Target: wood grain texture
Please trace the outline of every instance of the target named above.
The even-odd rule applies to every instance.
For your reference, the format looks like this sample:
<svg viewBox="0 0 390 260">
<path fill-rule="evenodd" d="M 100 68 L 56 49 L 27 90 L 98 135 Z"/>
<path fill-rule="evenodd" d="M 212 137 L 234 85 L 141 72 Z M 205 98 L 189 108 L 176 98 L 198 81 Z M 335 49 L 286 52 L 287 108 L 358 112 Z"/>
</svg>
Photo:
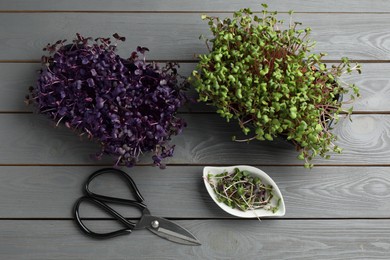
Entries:
<svg viewBox="0 0 390 260">
<path fill-rule="evenodd" d="M 360 89 L 361 98 L 359 98 L 352 104 L 355 111 L 390 111 L 390 105 L 388 101 L 390 100 L 390 79 L 389 75 L 390 69 L 390 63 L 372 63 L 374 64 L 364 63 L 366 64 L 361 64 L 362 68 L 362 74 L 355 73 L 350 76 L 344 77 L 343 80 L 348 83 L 355 83 Z M 348 94 L 344 98 L 349 99 Z M 349 108 L 349 105 L 344 106 Z"/>
<path fill-rule="evenodd" d="M 293 220 L 272 220 L 259 222 L 255 220 L 244 221 L 224 220 L 190 220 L 176 222 L 192 232 L 204 245 L 195 247 L 178 245 L 160 238 L 146 230 L 135 231 L 129 237 L 119 237 L 107 240 L 94 240 L 80 234 L 71 221 L 0 221 L 0 249 L 3 258 L 11 260 L 16 259 L 110 259 L 257 259 L 320 259 L 388 259 L 390 251 L 390 240 L 388 236 L 390 229 L 390 220 L 373 220 L 307 220 L 303 221 Z M 107 221 L 99 221 L 98 225 L 108 227 L 111 223 Z"/>
<path fill-rule="evenodd" d="M 223 0 L 215 0 L 211 1 L 203 0 L 192 1 L 188 0 L 169 0 L 165 1 L 151 0 L 146 1 L 136 0 L 117 0 L 113 1 L 95 0 L 87 0 L 81 1 L 73 0 L 69 0 L 62 2 L 55 2 L 48 0 L 14 0 L 9 2 L 4 1 L 0 2 L 0 10 L 13 10 L 17 11 L 24 10 L 46 10 L 59 11 L 63 10 L 84 11 L 178 11 L 234 11 L 242 8 L 249 7 L 256 11 L 262 10 L 261 9 L 259 0 L 246 0 L 245 2 L 238 0 L 229 0 L 228 4 Z M 318 0 L 303 3 L 299 0 L 279 0 L 277 1 L 260 1 L 268 4 L 270 10 L 277 10 L 281 12 L 286 12 L 290 10 L 294 10 L 298 12 L 390 12 L 390 6 L 388 1 L 384 0 L 377 0 L 373 1 L 367 0 L 345 1 L 329 0 L 324 1 Z"/>
<path fill-rule="evenodd" d="M 233 143 L 230 136 L 239 133 L 238 127 L 211 113 L 205 113 L 213 110 L 201 104 L 194 104 L 182 109 L 180 115 L 189 123 L 182 135 L 172 138 L 177 149 L 166 170 L 162 171 L 150 165 L 150 155 L 143 156 L 139 166 L 125 170 L 134 178 L 153 214 L 173 219 L 192 232 L 204 244 L 200 247 L 179 246 L 156 236 L 145 230 L 134 232 L 131 236 L 102 241 L 93 240 L 82 235 L 71 220 L 73 203 L 82 193 L 82 185 L 89 174 L 105 165 L 112 165 L 113 161 L 107 157 L 97 163 L 89 157 L 98 150 L 98 144 L 81 139 L 65 128 L 54 129 L 54 124 L 43 116 L 17 113 L 33 111 L 22 103 L 28 87 L 34 82 L 43 45 L 66 37 L 69 41 L 77 32 L 94 37 L 111 35 L 116 32 L 128 38 L 119 48 L 119 54 L 125 58 L 139 45 L 149 47 L 148 60 L 175 60 L 184 62 L 180 72 L 187 77 L 195 66 L 197 54 L 207 52 L 202 40 L 197 40 L 200 34 L 209 35 L 207 24 L 199 18 L 205 12 L 223 17 L 242 7 L 250 7 L 257 12 L 261 9 L 259 0 L 195 0 L 155 0 L 86 0 L 80 1 L 14 0 L 0 2 L 0 179 L 0 259 L 226 259 L 365 259 L 390 259 L 390 137 L 389 73 L 390 47 L 389 26 L 390 0 L 366 0 L 346 1 L 334 0 L 314 1 L 289 0 L 267 1 L 271 10 L 285 12 L 278 17 L 287 20 L 287 10 L 295 10 L 294 19 L 313 29 L 312 38 L 318 42 L 315 52 L 328 52 L 327 61 L 338 60 L 344 56 L 364 62 L 362 76 L 354 75 L 345 79 L 361 87 L 362 98 L 355 103 L 355 110 L 374 114 L 352 116 L 353 122 L 343 119 L 334 130 L 339 136 L 338 144 L 345 149 L 342 155 L 335 155 L 329 160 L 315 160 L 320 165 L 311 170 L 304 170 L 293 147 L 281 140 L 273 142 Z M 203 166 L 208 164 L 219 165 L 255 164 L 270 175 L 278 185 L 284 197 L 288 213 L 282 218 L 265 219 L 260 222 L 253 219 L 238 219 L 223 212 L 208 196 L 201 177 Z M 106 178 L 103 183 L 92 185 L 94 190 L 103 190 L 112 195 L 128 196 L 128 189 L 115 179 Z M 107 219 L 108 216 L 88 205 L 84 205 L 81 212 L 84 217 Z M 108 230 L 117 225 L 114 221 L 98 219 L 87 223 L 102 230 Z M 136 217 L 140 214 L 124 207 L 116 207 L 125 216 Z M 192 88 L 190 96 L 196 95 Z"/>
<path fill-rule="evenodd" d="M 0 63 L 0 94 L 0 112 L 26 112 L 33 111 L 32 106 L 26 106 L 23 101 L 25 96 L 28 92 L 28 86 L 34 85 L 38 75 L 37 71 L 40 69 L 40 64 L 28 63 Z M 390 100 L 390 78 L 386 75 L 390 68 L 390 63 L 376 63 L 372 64 L 363 64 L 363 74 L 359 75 L 357 73 L 342 79 L 349 83 L 354 83 L 361 88 L 361 97 L 353 104 L 355 111 L 367 111 L 371 112 L 380 111 L 390 111 L 390 103 L 386 101 Z M 212 107 L 196 102 L 192 102 L 181 109 L 181 111 L 193 112 L 216 111 Z M 196 63 L 181 63 L 179 72 L 182 76 L 186 77 L 190 76 L 192 71 L 196 68 Z M 196 100 L 197 96 L 196 91 L 191 87 L 187 94 L 191 99 Z M 348 100 L 348 94 L 344 97 Z M 349 104 L 344 107 L 349 107 Z"/>
<path fill-rule="evenodd" d="M 42 54 L 41 49 L 49 42 L 54 42 L 60 39 L 72 39 L 77 32 L 94 37 L 109 36 L 116 32 L 128 38 L 127 42 L 121 45 L 119 53 L 125 57 L 139 45 L 147 46 L 151 50 L 147 58 L 154 59 L 167 60 L 171 59 L 180 60 L 194 60 L 195 55 L 207 52 L 203 41 L 198 39 L 200 34 L 209 35 L 207 24 L 200 19 L 200 14 L 174 14 L 162 13 L 145 15 L 137 13 L 112 15 L 107 13 L 87 14 L 77 14 L 67 13 L 59 15 L 55 13 L 0 13 L 0 23 L 8 25 L 0 27 L 0 34 L 8 36 L 0 40 L 0 48 L 4 51 L 0 52 L 0 60 L 39 60 Z M 347 55 L 350 59 L 377 60 L 390 60 L 390 37 L 388 37 L 388 14 L 308 14 L 296 14 L 293 20 L 303 22 L 304 26 L 309 26 L 313 28 L 312 38 L 318 42 L 315 52 L 329 52 L 328 59 L 337 60 Z M 281 15 L 279 19 L 288 19 L 287 15 Z M 228 14 L 216 14 L 215 15 L 227 16 Z"/>
<path fill-rule="evenodd" d="M 264 171 L 276 182 L 283 195 L 287 209 L 284 218 L 390 218 L 390 167 L 317 167 L 311 170 L 305 170 L 300 167 L 259 167 Z M 72 218 L 71 210 L 75 201 L 82 195 L 82 186 L 89 175 L 100 167 L 0 167 L 0 198 L 8 198 L 2 201 L 0 209 L 0 219 L 19 218 Z M 236 218 L 221 210 L 208 195 L 203 183 L 202 176 L 203 167 L 179 166 L 170 166 L 162 171 L 154 167 L 137 167 L 130 169 L 123 169 L 133 178 L 144 197 L 149 208 L 154 215 L 172 218 L 194 218 L 198 219 L 209 218 Z M 130 198 L 129 190 L 119 179 L 112 176 L 93 183 L 91 190 L 111 196 Z M 86 204 L 81 207 L 82 217 L 96 218 L 109 216 Z M 140 215 L 127 207 L 114 206 L 118 211 L 128 217 L 135 217 Z"/>
<path fill-rule="evenodd" d="M 182 134 L 173 138 L 172 144 L 177 144 L 174 157 L 166 161 L 171 164 L 235 164 L 278 165 L 298 164 L 302 165 L 302 161 L 296 159 L 297 154 L 293 146 L 282 140 L 277 140 L 273 142 L 263 142 L 239 143 L 231 141 L 232 136 L 236 135 L 241 138 L 239 130 L 235 123 L 229 124 L 217 115 L 211 114 L 185 114 L 180 116 L 186 120 L 189 125 Z M 107 157 L 100 161 L 95 161 L 89 157 L 99 151 L 98 145 L 85 139 L 81 140 L 76 134 L 64 127 L 55 128 L 53 122 L 43 116 L 28 114 L 0 114 L 0 142 L 4 148 L 0 150 L 0 164 L 101 164 L 113 164 L 113 160 Z M 319 159 L 314 161 L 315 164 L 356 164 L 360 165 L 373 164 L 389 165 L 390 148 L 389 130 L 390 120 L 390 115 L 357 115 L 352 117 L 353 123 L 347 119 L 341 120 L 333 131 L 339 136 L 338 145 L 345 149 L 341 155 L 333 155 L 330 160 Z M 151 164 L 151 156 L 146 154 L 141 159 L 141 164 Z"/>
<path fill-rule="evenodd" d="M 33 111 L 32 107 L 26 106 L 24 101 L 25 97 L 29 92 L 28 91 L 29 86 L 33 86 L 38 76 L 38 71 L 40 68 L 40 64 L 28 63 L 0 63 L 0 94 L 0 101 L 1 107 L 0 111 L 6 112 L 10 111 L 17 112 L 24 112 Z"/>
</svg>

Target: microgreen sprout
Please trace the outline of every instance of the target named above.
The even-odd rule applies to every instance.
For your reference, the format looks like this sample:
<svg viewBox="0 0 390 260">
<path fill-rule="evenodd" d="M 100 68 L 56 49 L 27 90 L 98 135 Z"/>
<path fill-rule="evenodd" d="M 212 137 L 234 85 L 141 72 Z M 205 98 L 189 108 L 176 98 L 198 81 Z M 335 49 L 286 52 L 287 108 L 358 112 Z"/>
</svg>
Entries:
<svg viewBox="0 0 390 260">
<path fill-rule="evenodd" d="M 168 62 L 164 67 L 152 62 L 145 62 L 145 53 L 150 50 L 145 47 L 138 47 L 127 60 L 117 55 L 117 42 L 124 41 L 125 37 L 114 34 L 114 40 L 107 38 L 100 38 L 94 39 L 77 34 L 72 43 L 65 44 L 66 40 L 61 40 L 46 46 L 44 50 L 49 52 L 48 56 L 42 56 L 42 67 L 35 87 L 31 87 L 25 101 L 36 105 L 39 113 L 45 114 L 55 121 L 57 125 L 62 124 L 84 136 L 99 142 L 101 149 L 94 157 L 100 159 L 104 153 L 115 157 L 115 165 L 124 165 L 130 167 L 137 163 L 140 155 L 147 152 L 151 152 L 154 165 L 164 168 L 163 158 L 173 156 L 174 146 L 170 144 L 171 137 L 180 133 L 186 125 L 182 118 L 177 117 L 177 111 L 185 101 L 186 81 L 181 80 L 177 72 L 178 64 Z"/>
<path fill-rule="evenodd" d="M 345 74 L 350 74 L 355 71 L 361 73 L 360 65 L 354 65 L 346 58 L 342 58 L 340 64 L 329 66 L 321 61 L 326 53 L 312 53 L 315 42 L 310 39 L 311 28 L 301 28 L 302 24 L 291 19 L 293 11 L 289 12 L 291 21 L 287 24 L 277 18 L 277 12 L 268 12 L 267 5 L 263 4 L 264 10 L 258 15 L 253 14 L 250 9 L 242 9 L 229 18 L 221 19 L 215 16 L 203 15 L 202 19 L 207 21 L 212 35 L 210 39 L 204 38 L 208 53 L 199 55 L 199 63 L 189 79 L 199 94 L 199 100 L 214 106 L 217 113 L 228 121 L 236 120 L 245 136 L 241 138 L 232 138 L 236 141 L 247 142 L 254 140 L 272 140 L 279 136 L 283 136 L 295 145 L 299 153 L 298 158 L 305 161 L 305 167 L 313 167 L 311 160 L 318 155 L 329 159 L 329 151 L 340 153 L 340 149 L 335 142 L 337 138 L 331 131 L 331 121 L 337 123 L 340 113 L 352 114 L 352 109 L 344 110 L 341 105 L 352 101 L 359 96 L 359 90 L 357 86 L 342 81 L 340 77 Z M 338 99 L 350 93 L 350 98 L 342 102 Z"/>
<path fill-rule="evenodd" d="M 274 214 L 279 208 L 280 198 L 277 198 L 273 191 L 272 185 L 265 184 L 259 177 L 252 176 L 251 173 L 245 170 L 242 171 L 236 167 L 232 172 L 225 171 L 217 175 L 208 174 L 207 181 L 213 189 L 217 197 L 218 201 L 224 203 L 230 207 L 244 211 L 260 209 L 271 210 Z M 271 201 L 276 199 L 278 205 L 274 205 Z"/>
</svg>

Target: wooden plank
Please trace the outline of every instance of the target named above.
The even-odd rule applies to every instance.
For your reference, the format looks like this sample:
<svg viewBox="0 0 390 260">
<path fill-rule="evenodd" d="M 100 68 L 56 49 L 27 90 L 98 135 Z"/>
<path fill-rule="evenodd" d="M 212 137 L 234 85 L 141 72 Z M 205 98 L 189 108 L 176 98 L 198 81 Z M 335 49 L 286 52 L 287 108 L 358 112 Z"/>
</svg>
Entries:
<svg viewBox="0 0 390 260">
<path fill-rule="evenodd" d="M 49 42 L 53 42 L 59 39 L 72 39 L 76 32 L 93 37 L 102 36 L 109 36 L 116 32 L 127 37 L 128 41 L 121 46 L 119 53 L 125 57 L 139 45 L 149 47 L 151 51 L 147 58 L 167 60 L 171 59 L 182 60 L 194 60 L 195 55 L 206 52 L 205 44 L 197 37 L 202 34 L 209 35 L 207 23 L 200 19 L 200 14 L 179 14 L 159 13 L 151 15 L 133 13 L 127 14 L 113 14 L 102 13 L 81 15 L 72 13 L 59 14 L 55 13 L 0 13 L 0 23 L 8 25 L 0 27 L 0 34 L 8 37 L 0 40 L 0 48 L 4 51 L 0 52 L 0 60 L 37 60 L 42 56 L 41 48 Z M 329 53 L 328 59 L 334 60 L 346 56 L 352 59 L 375 60 L 390 60 L 389 46 L 386 37 L 388 30 L 388 16 L 384 14 L 296 14 L 293 20 L 303 22 L 304 26 L 309 26 L 313 28 L 312 38 L 318 42 L 315 52 L 325 52 Z M 288 19 L 287 15 L 281 15 L 280 19 Z M 229 14 L 216 14 L 223 17 Z"/>
<path fill-rule="evenodd" d="M 390 244 L 389 236 L 390 228 L 390 220 L 307 220 L 303 221 L 293 220 L 274 220 L 264 221 L 260 223 L 256 221 L 199 220 L 177 221 L 181 225 L 187 228 L 202 242 L 202 246 L 195 247 L 179 245 L 160 238 L 146 230 L 140 230 L 133 232 L 130 236 L 98 241 L 84 236 L 77 230 L 72 221 L 0 221 L 0 249 L 3 259 L 111 259 L 281 259 L 388 259 Z M 100 221 L 98 225 L 108 226 L 112 223 Z"/>
<path fill-rule="evenodd" d="M 0 86 L 0 101 L 1 111 L 25 112 L 34 110 L 33 108 L 26 105 L 24 101 L 25 97 L 28 93 L 28 87 L 34 85 L 38 75 L 38 71 L 40 68 L 40 64 L 28 63 L 0 63 L 0 79 L 1 77 Z"/>
<path fill-rule="evenodd" d="M 166 162 L 173 164 L 235 164 L 278 165 L 303 164 L 300 160 L 296 159 L 297 153 L 292 145 L 282 140 L 277 140 L 273 142 L 263 142 L 239 143 L 231 141 L 232 136 L 236 135 L 241 138 L 240 131 L 235 124 L 228 124 L 219 116 L 212 114 L 186 114 L 180 116 L 187 121 L 188 126 L 181 135 L 173 138 L 172 144 L 176 144 L 175 156 Z M 0 150 L 0 164 L 10 165 L 15 164 L 92 164 L 96 163 L 113 164 L 113 160 L 107 157 L 97 162 L 90 158 L 90 154 L 94 154 L 99 150 L 98 145 L 85 139 L 81 140 L 75 134 L 64 127 L 54 128 L 54 123 L 42 116 L 26 114 L 0 114 L 0 142 L 5 149 Z M 373 164 L 389 165 L 390 148 L 389 130 L 390 115 L 355 115 L 352 123 L 347 119 L 341 121 L 334 130 L 339 137 L 337 144 L 345 150 L 341 155 L 333 155 L 330 160 L 321 159 L 315 160 L 314 163 L 321 164 L 356 164 L 360 165 Z M 151 157 L 147 154 L 142 157 L 140 164 L 151 163 Z"/>
<path fill-rule="evenodd" d="M 390 98 L 390 80 L 387 74 L 390 69 L 390 63 L 379 63 L 369 64 L 363 64 L 363 74 L 359 75 L 357 73 L 343 79 L 350 83 L 354 83 L 360 87 L 361 91 L 361 97 L 354 104 L 355 111 L 390 111 L 390 105 L 388 101 Z M 24 97 L 28 92 L 28 86 L 34 85 L 37 77 L 37 72 L 40 68 L 40 64 L 28 63 L 0 63 L 0 78 L 2 79 L 0 83 L 0 91 L 3 95 L 0 95 L 0 112 L 5 112 L 9 111 L 16 112 L 24 112 L 33 111 L 33 107 L 25 105 L 23 101 Z M 199 103 L 193 102 L 182 108 L 182 111 L 189 111 L 193 112 L 216 111 L 211 107 Z M 186 77 L 190 76 L 192 71 L 196 65 L 195 63 L 181 63 L 179 72 L 182 76 Z M 196 100 L 197 94 L 192 87 L 188 93 L 189 98 Z"/>
<path fill-rule="evenodd" d="M 259 167 L 274 179 L 282 193 L 286 204 L 286 218 L 389 218 L 390 199 L 390 167 L 317 167 L 312 170 L 305 170 L 300 167 Z M 82 194 L 82 186 L 89 175 L 100 167 L 0 167 L 0 198 L 8 198 L 3 200 L 0 209 L 0 218 L 69 218 L 74 203 Z M 203 167 L 182 166 L 176 167 L 171 166 L 163 171 L 153 167 L 136 167 L 132 169 L 123 169 L 134 179 L 152 213 L 158 216 L 174 218 L 235 218 L 221 210 L 210 198 L 203 184 L 202 175 Z M 107 195 L 126 198 L 130 196 L 128 189 L 119 179 L 112 176 L 92 185 L 91 189 Z M 81 210 L 83 217 L 95 218 L 100 217 L 111 217 L 83 203 Z M 128 217 L 134 217 L 140 215 L 127 207 L 116 207 L 117 210 Z"/>
<path fill-rule="evenodd" d="M 280 165 L 281 164 L 299 164 L 302 162 L 295 159 L 297 155 L 294 148 L 289 144 L 282 140 L 277 140 L 273 142 L 268 142 L 238 143 L 230 141 L 232 136 L 236 135 L 241 139 L 240 130 L 235 125 L 225 123 L 224 119 L 205 115 L 188 115 L 188 128 L 186 133 L 176 139 L 178 148 L 175 153 L 181 156 L 190 150 L 190 155 L 186 161 L 192 161 L 192 163 L 211 163 L 222 164 L 243 163 Z M 389 152 L 389 135 L 388 133 L 390 116 L 386 115 L 357 115 L 352 117 L 352 122 L 347 119 L 341 120 L 334 130 L 334 132 L 340 138 L 336 143 L 344 149 L 343 154 L 332 156 L 329 160 L 319 159 L 314 160 L 314 163 L 327 164 L 357 164 L 361 165 L 370 164 L 388 164 Z M 186 136 L 191 136 L 190 142 L 187 140 Z M 176 161 L 175 157 L 172 162 Z"/>
<path fill-rule="evenodd" d="M 151 0 L 146 1 L 134 0 L 117 0 L 108 2 L 103 0 L 87 0 L 81 1 L 73 0 L 69 0 L 62 2 L 55 2 L 48 0 L 15 0 L 8 2 L 0 2 L 0 10 L 13 10 L 17 11 L 24 10 L 42 10 L 59 11 L 63 10 L 82 11 L 170 11 L 188 11 L 192 12 L 209 11 L 234 11 L 242 8 L 249 7 L 256 11 L 262 10 L 258 0 L 248 0 L 244 2 L 237 0 L 230 0 L 228 4 L 223 0 L 215 0 L 211 1 L 205 0 L 192 1 L 188 0 L 169 0 L 165 1 Z M 364 0 L 348 1 L 326 0 L 328 1 L 315 0 L 303 3 L 299 0 L 280 0 L 278 1 L 261 1 L 268 4 L 270 10 L 277 10 L 281 12 L 286 12 L 290 10 L 294 10 L 298 12 L 390 12 L 390 7 L 389 2 L 385 0 L 378 0 L 374 1 Z"/>
<path fill-rule="evenodd" d="M 390 111 L 390 105 L 388 101 L 390 98 L 390 81 L 388 75 L 389 70 L 390 72 L 390 63 L 374 63 L 372 64 L 366 63 L 362 65 L 362 74 L 355 73 L 342 79 L 349 83 L 355 83 L 360 89 L 361 97 L 356 100 L 353 104 L 354 111 Z M 345 99 L 350 98 L 346 94 Z"/>
</svg>

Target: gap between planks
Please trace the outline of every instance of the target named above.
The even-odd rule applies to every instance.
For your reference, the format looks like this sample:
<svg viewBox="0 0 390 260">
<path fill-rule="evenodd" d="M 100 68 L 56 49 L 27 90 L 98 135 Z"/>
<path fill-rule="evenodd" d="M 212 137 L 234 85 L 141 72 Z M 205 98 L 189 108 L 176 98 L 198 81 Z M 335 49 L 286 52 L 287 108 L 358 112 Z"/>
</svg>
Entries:
<svg viewBox="0 0 390 260">
<path fill-rule="evenodd" d="M 200 11 L 201 10 L 185 11 L 186 10 L 181 11 L 165 10 L 158 11 L 146 10 L 142 11 L 122 10 L 114 10 L 110 11 L 98 10 L 0 10 L 0 13 L 88 13 L 95 14 L 93 13 L 99 14 L 103 13 L 112 14 L 155 14 L 191 14 L 214 13 L 234 14 L 234 11 L 208 10 Z M 362 11 L 358 12 L 326 12 L 316 11 L 310 12 L 294 12 L 294 14 L 344 14 L 348 15 L 363 14 L 374 14 L 385 15 L 390 14 L 390 12 L 382 11 L 384 12 L 366 12 Z M 261 14 L 261 11 L 253 11 L 254 14 Z M 288 14 L 288 12 L 282 12 L 281 10 L 280 14 Z"/>
<path fill-rule="evenodd" d="M 293 220 L 299 221 L 303 220 L 310 221 L 326 220 L 327 221 L 335 221 L 364 220 L 390 220 L 390 217 L 349 217 L 341 218 L 343 217 L 335 218 L 304 218 L 300 217 L 298 218 L 294 218 L 266 217 L 261 220 L 266 220 L 295 221 Z M 204 218 L 175 218 L 163 217 L 166 219 L 174 221 L 185 220 L 183 221 L 204 220 L 229 220 L 238 221 L 257 220 L 257 218 L 247 218 L 225 217 L 220 217 L 210 218 L 212 217 Z M 73 218 L 31 218 L 25 217 L 27 218 L 0 218 L 0 221 L 58 221 L 73 221 Z M 83 221 L 105 221 L 116 220 L 115 218 L 82 218 Z M 139 220 L 139 218 L 125 218 L 131 220 Z"/>
<path fill-rule="evenodd" d="M 186 63 L 191 63 L 189 64 L 198 63 L 199 59 L 187 60 L 181 60 L 173 59 L 171 60 L 146 60 L 146 62 L 164 63 L 169 62 Z M 363 64 L 368 63 L 374 64 L 381 63 L 390 63 L 390 60 L 348 60 L 352 63 L 359 63 Z M 41 61 L 39 60 L 0 60 L 0 63 L 41 63 Z M 340 60 L 322 60 L 323 63 L 339 63 L 342 61 Z"/>
<path fill-rule="evenodd" d="M 354 111 L 353 110 L 352 115 L 390 115 L 390 111 Z M 35 112 L 29 111 L 0 111 L 0 115 L 5 114 L 35 114 Z M 200 111 L 188 112 L 182 111 L 184 112 L 178 112 L 179 116 L 181 114 L 197 114 L 201 115 L 204 114 L 206 115 L 211 114 L 216 114 L 215 112 L 209 111 Z M 340 112 L 341 115 L 345 115 L 348 113 L 344 112 Z"/>
<path fill-rule="evenodd" d="M 43 163 L 39 164 L 24 164 L 10 163 L 12 164 L 1 163 L 0 167 L 113 167 L 113 164 L 105 163 L 107 164 L 71 164 L 73 163 L 65 164 L 47 164 Z M 390 163 L 388 164 L 315 164 L 314 168 L 323 167 L 390 167 Z M 172 164 L 166 163 L 167 170 L 170 167 L 193 167 L 214 166 L 231 166 L 231 164 L 221 163 L 178 163 Z M 251 164 L 252 166 L 257 167 L 303 167 L 303 164 Z M 148 167 L 155 166 L 151 163 L 141 163 L 134 166 L 138 167 Z M 235 165 L 246 165 L 247 163 L 242 162 L 240 163 L 235 163 Z M 123 165 L 119 165 L 119 167 L 124 167 Z"/>
</svg>

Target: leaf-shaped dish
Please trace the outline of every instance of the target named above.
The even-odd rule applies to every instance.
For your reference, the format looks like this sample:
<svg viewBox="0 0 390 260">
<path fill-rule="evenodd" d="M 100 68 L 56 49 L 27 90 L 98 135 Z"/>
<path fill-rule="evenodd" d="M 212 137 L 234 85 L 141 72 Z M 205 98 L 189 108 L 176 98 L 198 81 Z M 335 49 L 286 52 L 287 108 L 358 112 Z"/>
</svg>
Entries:
<svg viewBox="0 0 390 260">
<path fill-rule="evenodd" d="M 216 167 L 207 166 L 203 168 L 203 177 L 206 188 L 211 197 L 218 206 L 226 212 L 232 215 L 243 218 L 266 217 L 284 216 L 286 211 L 283 197 L 277 185 L 266 173 L 259 169 L 251 166 L 241 165 L 236 166 Z M 273 212 L 271 210 L 261 209 L 243 211 L 238 209 L 234 209 L 223 203 L 218 201 L 217 196 L 211 186 L 207 180 L 208 175 L 214 175 L 219 174 L 225 172 L 233 172 L 235 168 L 237 168 L 242 171 L 247 171 L 253 176 L 259 177 L 264 184 L 268 185 L 272 185 L 275 196 L 271 200 L 271 205 L 277 205 L 279 197 L 280 199 L 279 206 L 277 211 Z"/>
</svg>

